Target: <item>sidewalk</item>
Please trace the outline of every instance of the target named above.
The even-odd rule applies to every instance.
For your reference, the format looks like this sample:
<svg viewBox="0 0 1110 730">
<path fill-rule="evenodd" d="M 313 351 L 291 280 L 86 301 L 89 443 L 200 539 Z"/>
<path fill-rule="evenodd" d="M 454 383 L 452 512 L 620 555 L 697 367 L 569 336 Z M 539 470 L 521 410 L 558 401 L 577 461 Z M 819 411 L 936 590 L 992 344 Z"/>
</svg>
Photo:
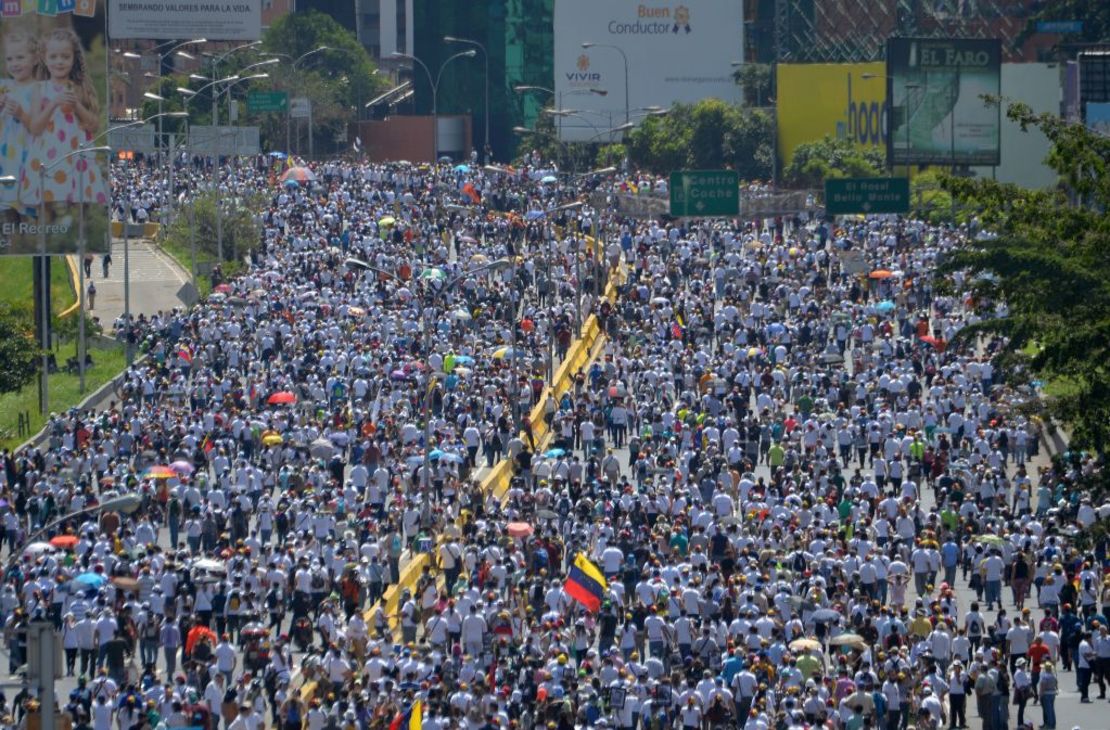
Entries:
<svg viewBox="0 0 1110 730">
<path fill-rule="evenodd" d="M 130 306 L 133 316 L 143 314 L 148 316 L 187 305 L 180 295 L 182 287 L 190 282 L 190 274 L 147 239 L 129 239 L 130 275 Z M 100 256 L 94 256 L 91 281 L 96 289 L 94 307 L 89 313 L 100 321 L 106 334 L 111 332 L 114 321 L 125 312 L 124 262 L 125 258 L 125 245 L 123 239 L 112 239 L 112 262 L 106 279 L 103 274 Z M 86 297 L 88 285 L 90 280 L 86 280 Z"/>
</svg>

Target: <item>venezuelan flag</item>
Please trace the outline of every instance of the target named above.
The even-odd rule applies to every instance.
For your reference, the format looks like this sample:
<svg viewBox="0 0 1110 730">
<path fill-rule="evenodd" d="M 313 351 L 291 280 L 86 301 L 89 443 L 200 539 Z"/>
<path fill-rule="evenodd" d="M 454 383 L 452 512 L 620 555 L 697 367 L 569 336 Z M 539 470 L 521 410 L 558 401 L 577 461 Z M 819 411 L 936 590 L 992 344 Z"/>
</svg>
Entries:
<svg viewBox="0 0 1110 730">
<path fill-rule="evenodd" d="M 421 730 L 422 726 L 422 700 L 415 700 L 408 711 L 398 712 L 395 716 L 390 725 L 388 730 Z"/>
<path fill-rule="evenodd" d="M 565 581 L 564 590 L 575 600 L 582 604 L 592 612 L 596 612 L 600 609 L 601 601 L 608 588 L 607 582 L 601 571 L 580 552 L 576 557 Z"/>
</svg>

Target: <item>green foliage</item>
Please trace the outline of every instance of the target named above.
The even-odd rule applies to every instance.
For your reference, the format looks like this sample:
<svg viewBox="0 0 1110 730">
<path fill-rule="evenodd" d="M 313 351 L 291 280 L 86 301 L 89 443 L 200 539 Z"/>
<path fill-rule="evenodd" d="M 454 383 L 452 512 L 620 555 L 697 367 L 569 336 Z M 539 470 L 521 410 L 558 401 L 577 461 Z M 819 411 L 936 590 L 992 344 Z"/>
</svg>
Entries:
<svg viewBox="0 0 1110 730">
<path fill-rule="evenodd" d="M 348 123 L 356 120 L 363 103 L 373 98 L 386 83 L 378 74 L 372 59 L 353 34 L 323 12 L 287 14 L 267 29 L 258 48 L 245 49 L 226 56 L 216 70 L 220 78 L 266 73 L 270 77 L 209 87 L 186 104 L 176 87 L 186 87 L 198 91 L 208 85 L 209 81 L 191 80 L 184 76 L 164 77 L 161 84 L 162 111 L 188 110 L 190 124 L 211 124 L 212 92 L 219 91 L 219 117 L 222 124 L 229 124 L 228 93 L 239 102 L 239 124 L 259 125 L 262 148 L 270 150 L 286 150 L 286 114 L 269 112 L 252 113 L 247 110 L 246 99 L 250 90 L 285 90 L 290 98 L 304 96 L 311 100 L 315 152 L 320 155 L 335 152 Z M 308 155 L 307 128 L 304 120 L 293 120 L 290 126 L 295 140 L 298 135 L 304 139 L 295 148 L 300 154 Z M 184 130 L 184 120 L 163 119 L 163 128 L 167 131 Z M 146 100 L 143 104 L 143 116 L 157 113 L 158 101 Z M 281 62 L 247 69 L 251 65 L 276 56 Z M 324 45 L 328 49 L 303 58 L 293 69 L 293 61 Z M 213 69 L 209 63 L 199 70 L 199 75 L 211 77 Z"/>
<path fill-rule="evenodd" d="M 552 116 L 545 114 L 540 114 L 530 133 L 522 135 L 517 149 L 521 157 L 534 151 L 538 152 L 543 160 L 552 161 L 562 170 L 569 170 L 573 168 L 572 152 L 569 147 L 558 140 L 556 127 Z"/>
<path fill-rule="evenodd" d="M 75 342 L 79 336 L 80 322 L 80 311 L 75 311 L 68 316 L 55 319 L 52 329 L 53 333 L 63 342 Z M 102 334 L 104 328 L 92 315 L 85 312 L 85 329 L 86 339 Z"/>
<path fill-rule="evenodd" d="M 29 320 L 12 311 L 5 304 L 0 309 L 0 393 L 16 391 L 32 380 L 36 374 L 40 355 L 40 351 L 35 341 L 33 328 L 29 326 Z"/>
<path fill-rule="evenodd" d="M 772 174 L 773 162 L 771 145 L 773 118 L 767 111 L 728 104 L 718 99 L 707 99 L 694 104 L 675 104 L 666 116 L 650 116 L 627 136 L 625 144 L 630 159 L 635 167 L 647 169 L 656 174 L 665 174 L 678 169 L 734 169 L 745 180 L 768 179 Z"/>
<path fill-rule="evenodd" d="M 1071 385 L 1051 400 L 1050 411 L 1072 429 L 1072 445 L 1105 454 L 1110 441 L 1110 278 L 1110 188 L 1110 141 L 1079 124 L 1070 124 L 1051 115 L 1036 115 L 1026 105 L 1011 105 L 1006 115 L 1024 129 L 1038 127 L 1054 145 L 1047 161 L 1062 178 L 1056 191 L 1029 190 L 987 179 L 967 179 L 943 175 L 942 184 L 970 214 L 977 216 L 985 229 L 998 234 L 996 238 L 978 241 L 955 254 L 943 267 L 948 271 L 967 269 L 974 275 L 980 296 L 1006 300 L 1011 315 L 1004 319 L 991 319 L 963 331 L 964 338 L 986 331 L 1007 335 L 1011 352 L 1024 352 L 1028 369 L 1041 381 L 1065 381 Z"/>
<path fill-rule="evenodd" d="M 801 188 L 823 187 L 825 179 L 847 177 L 870 177 L 880 175 L 885 167 L 885 156 L 879 148 L 860 146 L 847 139 L 838 139 L 827 135 L 821 140 L 803 143 L 797 146 L 790 164 L 784 172 L 784 179 L 789 186 Z"/>
<path fill-rule="evenodd" d="M 911 179 L 911 213 L 913 217 L 926 221 L 933 225 L 937 225 L 951 220 L 952 208 L 952 196 L 942 185 L 942 174 L 935 169 L 931 169 L 915 175 Z"/>
<path fill-rule="evenodd" d="M 260 243 L 261 229 L 252 212 L 261 209 L 265 203 L 261 195 L 248 199 L 221 200 L 222 220 L 217 224 L 216 194 L 207 191 L 195 198 L 195 202 L 181 209 L 173 223 L 162 229 L 162 245 L 168 249 L 177 252 L 190 252 L 190 259 L 195 239 L 198 262 L 216 262 L 219 257 L 219 233 L 222 228 L 224 262 L 238 261 Z M 192 261 L 178 257 L 184 267 L 190 270 Z"/>
<path fill-rule="evenodd" d="M 743 89 L 744 103 L 750 106 L 763 106 L 767 104 L 771 95 L 772 83 L 772 73 L 770 64 L 745 63 L 733 72 L 733 76 L 736 82 Z"/>
<path fill-rule="evenodd" d="M 617 143 L 600 146 L 594 159 L 594 163 L 597 168 L 614 167 L 620 167 L 628 154 L 628 152 L 624 144 Z"/>
<path fill-rule="evenodd" d="M 354 34 L 325 13 L 311 12 L 286 14 L 264 33 L 261 56 L 267 53 L 282 54 L 282 63 L 260 69 L 270 73 L 269 85 L 260 83 L 259 88 L 285 89 L 291 96 L 307 96 L 313 105 L 312 117 L 317 153 L 335 148 L 347 123 L 356 120 L 363 105 L 384 89 L 386 82 L 378 76 L 374 62 Z M 285 114 L 264 113 L 251 120 L 262 126 L 268 148 L 285 150 Z M 292 61 L 322 46 L 328 49 L 311 55 L 300 61 L 294 71 Z M 300 148 L 307 152 L 307 142 Z"/>
</svg>

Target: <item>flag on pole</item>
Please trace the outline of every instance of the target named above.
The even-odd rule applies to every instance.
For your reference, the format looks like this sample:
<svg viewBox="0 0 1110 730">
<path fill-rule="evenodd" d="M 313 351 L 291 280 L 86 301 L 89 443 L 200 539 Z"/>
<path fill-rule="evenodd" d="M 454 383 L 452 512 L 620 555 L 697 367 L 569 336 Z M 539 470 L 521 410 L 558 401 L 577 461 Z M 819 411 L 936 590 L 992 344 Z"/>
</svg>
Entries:
<svg viewBox="0 0 1110 730">
<path fill-rule="evenodd" d="M 600 609 L 601 601 L 608 589 L 607 581 L 601 571 L 581 553 L 578 553 L 565 581 L 564 589 L 570 597 L 582 604 L 592 612 L 596 612 Z"/>
<path fill-rule="evenodd" d="M 422 726 L 422 700 L 415 700 L 407 711 L 402 711 L 397 713 L 389 726 L 389 730 L 421 730 Z"/>
</svg>

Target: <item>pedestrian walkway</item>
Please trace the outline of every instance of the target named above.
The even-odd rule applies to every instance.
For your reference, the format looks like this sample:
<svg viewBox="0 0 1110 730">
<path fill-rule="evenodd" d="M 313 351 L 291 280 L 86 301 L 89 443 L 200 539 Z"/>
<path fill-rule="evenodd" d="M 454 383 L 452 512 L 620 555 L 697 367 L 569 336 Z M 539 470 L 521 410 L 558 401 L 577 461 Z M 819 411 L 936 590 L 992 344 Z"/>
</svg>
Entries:
<svg viewBox="0 0 1110 730">
<path fill-rule="evenodd" d="M 89 313 L 101 322 L 106 333 L 112 330 L 114 322 L 124 313 L 126 304 L 125 279 L 125 262 L 129 252 L 130 286 L 130 305 L 133 316 L 141 314 L 148 316 L 177 307 L 185 306 L 187 302 L 180 297 L 181 290 L 189 281 L 189 274 L 151 241 L 144 239 L 132 239 L 125 245 L 124 239 L 114 239 L 112 243 L 112 262 L 105 278 L 100 256 L 94 257 L 91 282 L 96 288 L 95 298 L 90 302 L 93 306 Z M 89 282 L 86 280 L 86 297 Z"/>
</svg>

